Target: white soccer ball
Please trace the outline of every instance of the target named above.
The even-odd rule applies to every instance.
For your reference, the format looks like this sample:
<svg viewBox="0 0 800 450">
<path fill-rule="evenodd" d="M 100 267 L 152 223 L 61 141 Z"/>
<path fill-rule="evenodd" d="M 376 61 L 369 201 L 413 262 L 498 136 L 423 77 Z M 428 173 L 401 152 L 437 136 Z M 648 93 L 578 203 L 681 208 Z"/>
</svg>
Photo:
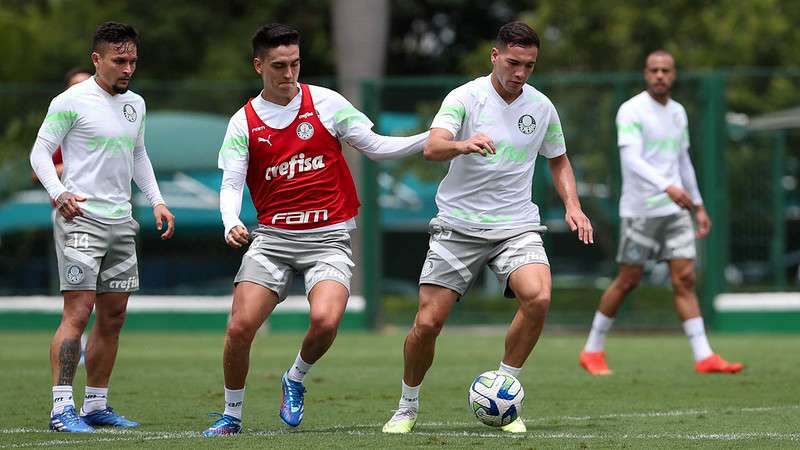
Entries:
<svg viewBox="0 0 800 450">
<path fill-rule="evenodd" d="M 489 426 L 500 427 L 508 424 L 516 420 L 521 411 L 524 395 L 524 390 L 519 380 L 511 375 L 495 371 L 487 371 L 477 376 L 470 386 L 468 393 L 468 400 L 471 410 L 480 421 Z"/>
</svg>

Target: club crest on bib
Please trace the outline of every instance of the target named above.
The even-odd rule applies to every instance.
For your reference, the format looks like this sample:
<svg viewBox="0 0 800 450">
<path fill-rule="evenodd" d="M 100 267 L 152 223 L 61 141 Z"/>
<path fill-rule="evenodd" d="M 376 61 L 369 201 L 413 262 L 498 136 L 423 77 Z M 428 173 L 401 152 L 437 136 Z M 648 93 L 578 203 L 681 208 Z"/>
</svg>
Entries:
<svg viewBox="0 0 800 450">
<path fill-rule="evenodd" d="M 73 285 L 78 284 L 84 280 L 85 276 L 83 269 L 77 265 L 68 265 L 65 270 L 65 277 L 68 282 Z"/>
<path fill-rule="evenodd" d="M 133 105 L 129 104 L 125 104 L 122 109 L 123 114 L 124 118 L 130 122 L 135 122 L 137 118 L 137 113 Z"/>
<path fill-rule="evenodd" d="M 296 133 L 299 138 L 303 140 L 308 140 L 313 136 L 314 132 L 314 128 L 312 124 L 308 122 L 301 122 L 296 129 Z"/>
<path fill-rule="evenodd" d="M 536 122 L 534 118 L 530 114 L 525 114 L 519 118 L 518 123 L 518 127 L 521 132 L 525 134 L 530 134 L 534 132 L 536 128 Z"/>
</svg>

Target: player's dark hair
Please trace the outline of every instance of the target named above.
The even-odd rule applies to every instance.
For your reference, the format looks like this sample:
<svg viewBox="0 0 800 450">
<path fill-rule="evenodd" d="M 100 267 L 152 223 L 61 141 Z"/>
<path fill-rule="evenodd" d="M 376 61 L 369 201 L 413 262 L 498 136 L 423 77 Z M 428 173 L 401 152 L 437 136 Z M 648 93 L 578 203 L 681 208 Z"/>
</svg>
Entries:
<svg viewBox="0 0 800 450">
<path fill-rule="evenodd" d="M 528 47 L 533 46 L 540 48 L 541 43 L 538 35 L 530 26 L 523 22 L 515 21 L 503 25 L 499 30 L 496 40 L 497 44 L 508 47 L 515 46 Z"/>
<path fill-rule="evenodd" d="M 653 56 L 664 56 L 674 59 L 673 55 L 667 51 L 663 49 L 658 49 L 648 53 L 648 54 L 645 59 L 645 69 L 647 66 L 647 61 Z"/>
<path fill-rule="evenodd" d="M 121 44 L 129 42 L 133 43 L 138 49 L 139 45 L 139 36 L 137 31 L 131 26 L 126 24 L 115 22 L 105 22 L 96 29 L 93 39 L 92 46 L 93 51 L 98 51 L 99 46 L 104 43 L 117 44 Z"/>
<path fill-rule="evenodd" d="M 68 87 L 70 81 L 75 75 L 82 74 L 93 75 L 93 72 L 83 67 L 75 67 L 67 71 L 64 76 L 64 83 L 65 87 Z"/>
<path fill-rule="evenodd" d="M 290 26 L 277 23 L 272 23 L 261 27 L 257 30 L 252 39 L 253 55 L 255 57 L 261 56 L 267 51 L 278 46 L 299 45 L 300 39 L 300 35 L 298 31 Z"/>
</svg>

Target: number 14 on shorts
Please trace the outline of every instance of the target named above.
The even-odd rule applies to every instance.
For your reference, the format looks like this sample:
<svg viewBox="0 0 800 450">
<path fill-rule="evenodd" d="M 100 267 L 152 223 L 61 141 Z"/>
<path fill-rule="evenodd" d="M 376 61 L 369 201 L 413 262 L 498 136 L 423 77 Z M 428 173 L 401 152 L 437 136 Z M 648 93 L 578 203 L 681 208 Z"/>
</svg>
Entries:
<svg viewBox="0 0 800 450">
<path fill-rule="evenodd" d="M 87 233 L 73 233 L 72 238 L 68 241 L 68 245 L 69 245 L 75 248 L 83 247 L 85 249 L 89 249 L 89 237 Z"/>
</svg>

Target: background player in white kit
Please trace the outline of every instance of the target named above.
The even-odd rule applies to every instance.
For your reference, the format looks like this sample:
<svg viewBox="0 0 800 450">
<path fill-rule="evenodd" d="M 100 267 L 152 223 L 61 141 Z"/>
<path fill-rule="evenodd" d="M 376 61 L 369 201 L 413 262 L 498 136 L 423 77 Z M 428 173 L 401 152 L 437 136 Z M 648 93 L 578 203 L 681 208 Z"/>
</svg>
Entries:
<svg viewBox="0 0 800 450">
<path fill-rule="evenodd" d="M 133 427 L 139 425 L 119 415 L 107 405 L 108 385 L 116 356 L 120 329 L 124 322 L 128 297 L 139 285 L 134 237 L 140 226 L 131 216 L 131 179 L 145 193 L 153 208 L 157 229 L 161 230 L 164 220 L 168 225 L 161 239 L 169 239 L 173 233 L 174 218 L 163 201 L 144 144 L 145 104 L 143 98 L 127 89 L 138 58 L 138 33 L 128 25 L 110 22 L 99 26 L 94 35 L 91 58 L 96 70 L 95 76 L 70 88 L 52 101 L 31 153 L 31 164 L 39 179 L 57 205 L 54 230 L 61 288 L 64 298 L 62 319 L 51 344 L 50 355 L 53 380 L 53 405 L 49 427 L 55 431 L 78 432 L 93 432 L 93 426 Z M 73 378 L 80 354 L 80 338 L 95 304 L 96 317 L 88 343 L 85 363 L 87 372 L 86 394 L 80 415 L 75 410 L 72 392 Z M 62 179 L 58 177 L 51 155 L 60 144 L 63 152 L 64 168 Z"/>
<path fill-rule="evenodd" d="M 517 376 L 539 338 L 550 302 L 551 274 L 540 234 L 545 229 L 540 222 L 538 208 L 531 200 L 534 166 L 538 155 L 546 156 L 558 192 L 566 209 L 566 222 L 585 244 L 593 243 L 591 223 L 581 210 L 572 169 L 566 154 L 565 142 L 556 109 L 547 97 L 526 82 L 532 72 L 539 53 L 540 41 L 532 27 L 520 22 L 513 22 L 500 27 L 495 48 L 491 50 L 492 73 L 456 88 L 445 99 L 431 126 L 430 137 L 425 148 L 425 159 L 450 162 L 448 173 L 439 186 L 436 198 L 439 213 L 431 222 L 429 251 L 421 272 L 419 309 L 405 342 L 402 393 L 398 409 L 382 430 L 387 433 L 406 433 L 411 431 L 417 419 L 420 385 L 433 360 L 436 339 L 455 302 L 463 295 L 486 264 L 493 270 L 503 286 L 505 296 L 518 299 L 519 308 L 507 332 L 505 351 L 499 370 Z M 526 432 L 525 423 L 519 418 L 502 429 L 511 432 Z"/>
<path fill-rule="evenodd" d="M 603 294 L 586 344 L 579 357 L 579 363 L 592 375 L 611 375 L 605 359 L 604 342 L 616 314 L 628 293 L 637 286 L 642 276 L 644 263 L 649 260 L 667 260 L 670 270 L 675 306 L 691 345 L 695 361 L 695 371 L 702 373 L 737 373 L 743 369 L 742 363 L 730 363 L 713 353 L 707 339 L 695 288 L 695 240 L 707 236 L 712 225 L 705 211 L 688 151 L 689 145 L 688 118 L 683 106 L 669 96 L 677 74 L 673 57 L 662 49 L 647 55 L 644 73 L 647 89 L 621 105 L 616 118 L 623 182 L 620 204 L 621 228 L 618 254 L 619 274 Z M 693 229 L 690 211 L 694 211 L 697 231 Z"/>
<path fill-rule="evenodd" d="M 387 137 L 374 134 L 371 121 L 339 94 L 329 89 L 297 83 L 300 67 L 299 32 L 279 23 L 260 28 L 253 37 L 253 64 L 263 83 L 263 90 L 232 117 L 219 155 L 219 166 L 223 171 L 220 199 L 226 242 L 234 248 L 246 246 L 251 236 L 239 218 L 245 180 L 258 213 L 259 223 L 236 277 L 231 316 L 226 332 L 223 360 L 225 388 L 225 411 L 202 435 L 209 437 L 240 432 L 245 383 L 249 365 L 249 351 L 256 332 L 273 310 L 287 295 L 289 282 L 295 272 L 303 275 L 310 308 L 309 328 L 295 361 L 282 376 L 282 398 L 279 415 L 286 424 L 294 427 L 300 424 L 304 411 L 304 377 L 333 343 L 349 296 L 352 261 L 349 231 L 355 228 L 358 200 L 354 185 L 341 151 L 340 138 L 372 159 L 397 158 L 422 151 L 427 133 L 406 137 Z"/>
</svg>

